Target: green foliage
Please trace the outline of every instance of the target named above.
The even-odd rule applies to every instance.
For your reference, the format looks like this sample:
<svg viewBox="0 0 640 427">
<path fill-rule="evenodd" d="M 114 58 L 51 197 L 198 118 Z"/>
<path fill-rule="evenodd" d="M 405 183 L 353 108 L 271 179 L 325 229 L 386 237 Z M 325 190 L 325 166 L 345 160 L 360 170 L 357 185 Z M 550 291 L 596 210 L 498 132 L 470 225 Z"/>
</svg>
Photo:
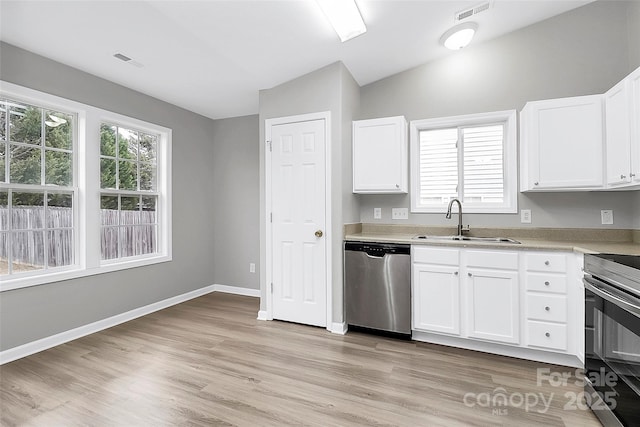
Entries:
<svg viewBox="0 0 640 427">
<path fill-rule="evenodd" d="M 156 162 L 157 137 L 140 132 L 122 128 L 108 124 L 102 124 L 100 129 L 101 159 L 101 188 L 105 189 L 140 190 L 147 190 L 152 191 L 156 189 Z M 140 181 L 138 189 L 138 174 L 140 174 Z"/>
<path fill-rule="evenodd" d="M 9 126 L 9 139 L 14 142 L 29 143 L 38 145 L 41 143 L 42 117 L 42 110 L 36 107 L 30 106 L 11 106 L 9 116 L 10 121 Z"/>
<path fill-rule="evenodd" d="M 5 171 L 6 147 L 6 143 L 2 142 L 0 142 L 0 182 L 6 182 L 5 177 Z"/>
<path fill-rule="evenodd" d="M 12 207 L 44 207 L 44 193 L 40 192 L 20 192 L 12 191 Z"/>
<path fill-rule="evenodd" d="M 43 148 L 45 153 L 44 183 L 52 185 L 69 186 L 73 184 L 72 164 L 73 158 L 71 151 L 73 144 L 73 117 L 64 113 L 52 111 L 45 111 L 37 107 L 17 103 L 5 100 L 0 100 L 3 114 L 0 114 L 0 128 L 9 130 L 9 140 L 8 153 L 10 160 L 9 170 L 10 174 L 9 180 L 13 183 L 41 185 L 43 181 L 41 162 Z M 6 144 L 2 144 L 0 151 L 0 160 L 2 164 L 0 168 L 0 178 L 4 181 L 5 165 L 3 160 L 7 154 Z M 42 144 L 42 132 L 44 124 L 44 148 Z M 50 149 L 59 149 L 68 151 L 59 151 Z M 4 111 L 9 111 L 8 116 Z"/>
<path fill-rule="evenodd" d="M 34 148 L 10 144 L 10 182 L 14 183 L 29 184 L 33 184 L 37 185 L 41 184 L 41 150 L 38 146 Z"/>
</svg>

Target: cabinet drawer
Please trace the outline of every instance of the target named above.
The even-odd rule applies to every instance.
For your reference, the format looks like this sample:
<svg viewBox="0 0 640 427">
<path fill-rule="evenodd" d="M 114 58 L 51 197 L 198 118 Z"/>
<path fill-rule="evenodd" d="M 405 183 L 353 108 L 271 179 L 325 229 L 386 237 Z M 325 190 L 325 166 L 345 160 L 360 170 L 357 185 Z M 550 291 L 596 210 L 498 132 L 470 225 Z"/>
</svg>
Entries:
<svg viewBox="0 0 640 427">
<path fill-rule="evenodd" d="M 444 265 L 459 266 L 459 250 L 457 249 L 437 248 L 413 245 L 412 250 L 413 262 Z"/>
<path fill-rule="evenodd" d="M 557 295 L 527 295 L 526 299 L 527 309 L 527 318 L 532 319 L 547 321 L 566 322 L 567 320 L 567 301 L 565 296 Z"/>
<path fill-rule="evenodd" d="M 528 321 L 527 326 L 528 346 L 537 347 L 566 351 L 567 349 L 567 326 L 562 324 L 555 324 L 543 322 L 532 321 Z"/>
<path fill-rule="evenodd" d="M 490 268 L 500 269 L 517 270 L 518 268 L 518 253 L 514 252 L 483 250 L 481 251 L 469 250 L 466 255 L 467 259 L 465 264 L 469 267 Z"/>
<path fill-rule="evenodd" d="M 526 289 L 531 291 L 547 292 L 561 294 L 566 294 L 567 288 L 567 277 L 564 275 L 556 274 L 534 273 L 526 273 Z"/>
<path fill-rule="evenodd" d="M 550 272 L 556 272 L 561 273 L 566 272 L 566 266 L 567 262 L 565 254 L 532 253 L 527 254 L 525 259 L 527 271 Z"/>
</svg>

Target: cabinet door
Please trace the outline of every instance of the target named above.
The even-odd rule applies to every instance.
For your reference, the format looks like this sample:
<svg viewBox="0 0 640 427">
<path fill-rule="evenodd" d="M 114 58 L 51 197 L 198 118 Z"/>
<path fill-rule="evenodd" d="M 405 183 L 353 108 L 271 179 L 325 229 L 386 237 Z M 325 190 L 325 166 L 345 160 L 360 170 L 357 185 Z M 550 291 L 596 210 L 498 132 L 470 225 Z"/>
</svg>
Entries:
<svg viewBox="0 0 640 427">
<path fill-rule="evenodd" d="M 517 271 L 503 271 L 471 268 L 467 268 L 467 279 L 465 289 L 468 315 L 466 328 L 469 337 L 500 342 L 518 344 L 520 332 L 519 297 L 520 291 Z"/>
<path fill-rule="evenodd" d="M 522 167 L 521 190 L 593 189 L 603 186 L 603 126 L 602 97 L 597 95 L 531 102 L 527 104 L 521 113 L 521 163 Z"/>
<path fill-rule="evenodd" d="M 460 335 L 460 311 L 458 266 L 446 266 L 422 264 L 414 264 L 413 269 L 413 329 L 431 332 L 438 332 L 456 335 Z"/>
<path fill-rule="evenodd" d="M 630 173 L 631 169 L 630 122 L 629 110 L 630 106 L 629 89 L 629 81 L 626 79 L 616 85 L 605 94 L 606 132 L 607 176 L 607 184 L 614 186 L 629 183 L 631 180 Z"/>
<path fill-rule="evenodd" d="M 631 163 L 632 161 L 631 178 L 633 183 L 640 184 L 640 67 L 628 76 L 631 98 L 631 153 Z"/>
<path fill-rule="evenodd" d="M 403 116 L 357 121 L 353 121 L 353 193 L 407 193 L 408 185 L 407 124 Z"/>
</svg>

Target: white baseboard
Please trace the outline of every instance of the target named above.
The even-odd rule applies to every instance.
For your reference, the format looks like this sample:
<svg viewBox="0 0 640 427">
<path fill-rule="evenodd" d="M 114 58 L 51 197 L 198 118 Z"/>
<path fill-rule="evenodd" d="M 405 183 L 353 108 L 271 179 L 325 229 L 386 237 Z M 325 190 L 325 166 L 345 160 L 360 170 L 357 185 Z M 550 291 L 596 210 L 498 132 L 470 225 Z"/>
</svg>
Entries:
<svg viewBox="0 0 640 427">
<path fill-rule="evenodd" d="M 347 331 L 347 324 L 344 322 L 340 323 L 334 322 L 331 325 L 330 329 L 329 329 L 331 333 L 339 334 L 341 335 L 345 335 Z"/>
<path fill-rule="evenodd" d="M 577 355 L 528 348 L 518 347 L 512 345 L 486 342 L 457 337 L 443 335 L 436 333 L 431 333 L 416 331 L 412 331 L 412 340 L 419 341 L 461 348 L 495 354 L 552 364 L 580 368 L 584 368 L 584 364 Z"/>
<path fill-rule="evenodd" d="M 138 308 L 101 320 L 50 336 L 15 347 L 0 352 L 0 365 L 7 363 L 65 343 L 146 315 L 213 292 L 223 292 L 248 296 L 260 297 L 260 291 L 253 289 L 221 285 L 211 285 L 199 289 Z"/>
<path fill-rule="evenodd" d="M 241 287 L 224 285 L 218 284 L 213 285 L 215 291 L 218 292 L 228 293 L 238 295 L 256 297 L 260 297 L 260 290 L 258 289 L 247 288 Z"/>
<path fill-rule="evenodd" d="M 260 310 L 258 313 L 257 321 L 258 320 L 263 320 L 265 321 L 270 320 L 267 314 L 267 311 L 265 310 Z"/>
</svg>

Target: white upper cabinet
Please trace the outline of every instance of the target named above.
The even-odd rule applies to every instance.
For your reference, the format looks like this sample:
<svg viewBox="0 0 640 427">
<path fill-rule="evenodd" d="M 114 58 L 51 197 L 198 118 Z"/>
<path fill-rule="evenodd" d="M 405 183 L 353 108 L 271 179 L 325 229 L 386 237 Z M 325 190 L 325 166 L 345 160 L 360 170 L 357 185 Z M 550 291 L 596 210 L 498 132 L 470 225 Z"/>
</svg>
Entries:
<svg viewBox="0 0 640 427">
<path fill-rule="evenodd" d="M 638 188 L 640 184 L 640 67 L 605 93 L 606 135 L 607 177 L 607 187 L 612 188 Z"/>
<path fill-rule="evenodd" d="M 408 193 L 408 156 L 407 123 L 403 116 L 356 121 L 353 122 L 353 193 Z"/>
<path fill-rule="evenodd" d="M 611 89 L 605 93 L 606 135 L 607 175 L 607 185 L 614 186 L 627 184 L 631 182 L 631 157 L 630 159 L 631 146 L 630 105 L 631 107 L 630 80 L 624 79 Z"/>
<path fill-rule="evenodd" d="M 586 190 L 600 189 L 604 187 L 603 156 L 604 150 L 603 109 L 602 95 L 576 97 L 528 102 L 520 114 L 520 191 L 537 191 Z"/>
<path fill-rule="evenodd" d="M 631 112 L 630 116 L 631 130 L 631 180 L 633 184 L 640 185 L 640 67 L 628 76 L 629 84 L 629 88 L 631 95 Z"/>
</svg>

